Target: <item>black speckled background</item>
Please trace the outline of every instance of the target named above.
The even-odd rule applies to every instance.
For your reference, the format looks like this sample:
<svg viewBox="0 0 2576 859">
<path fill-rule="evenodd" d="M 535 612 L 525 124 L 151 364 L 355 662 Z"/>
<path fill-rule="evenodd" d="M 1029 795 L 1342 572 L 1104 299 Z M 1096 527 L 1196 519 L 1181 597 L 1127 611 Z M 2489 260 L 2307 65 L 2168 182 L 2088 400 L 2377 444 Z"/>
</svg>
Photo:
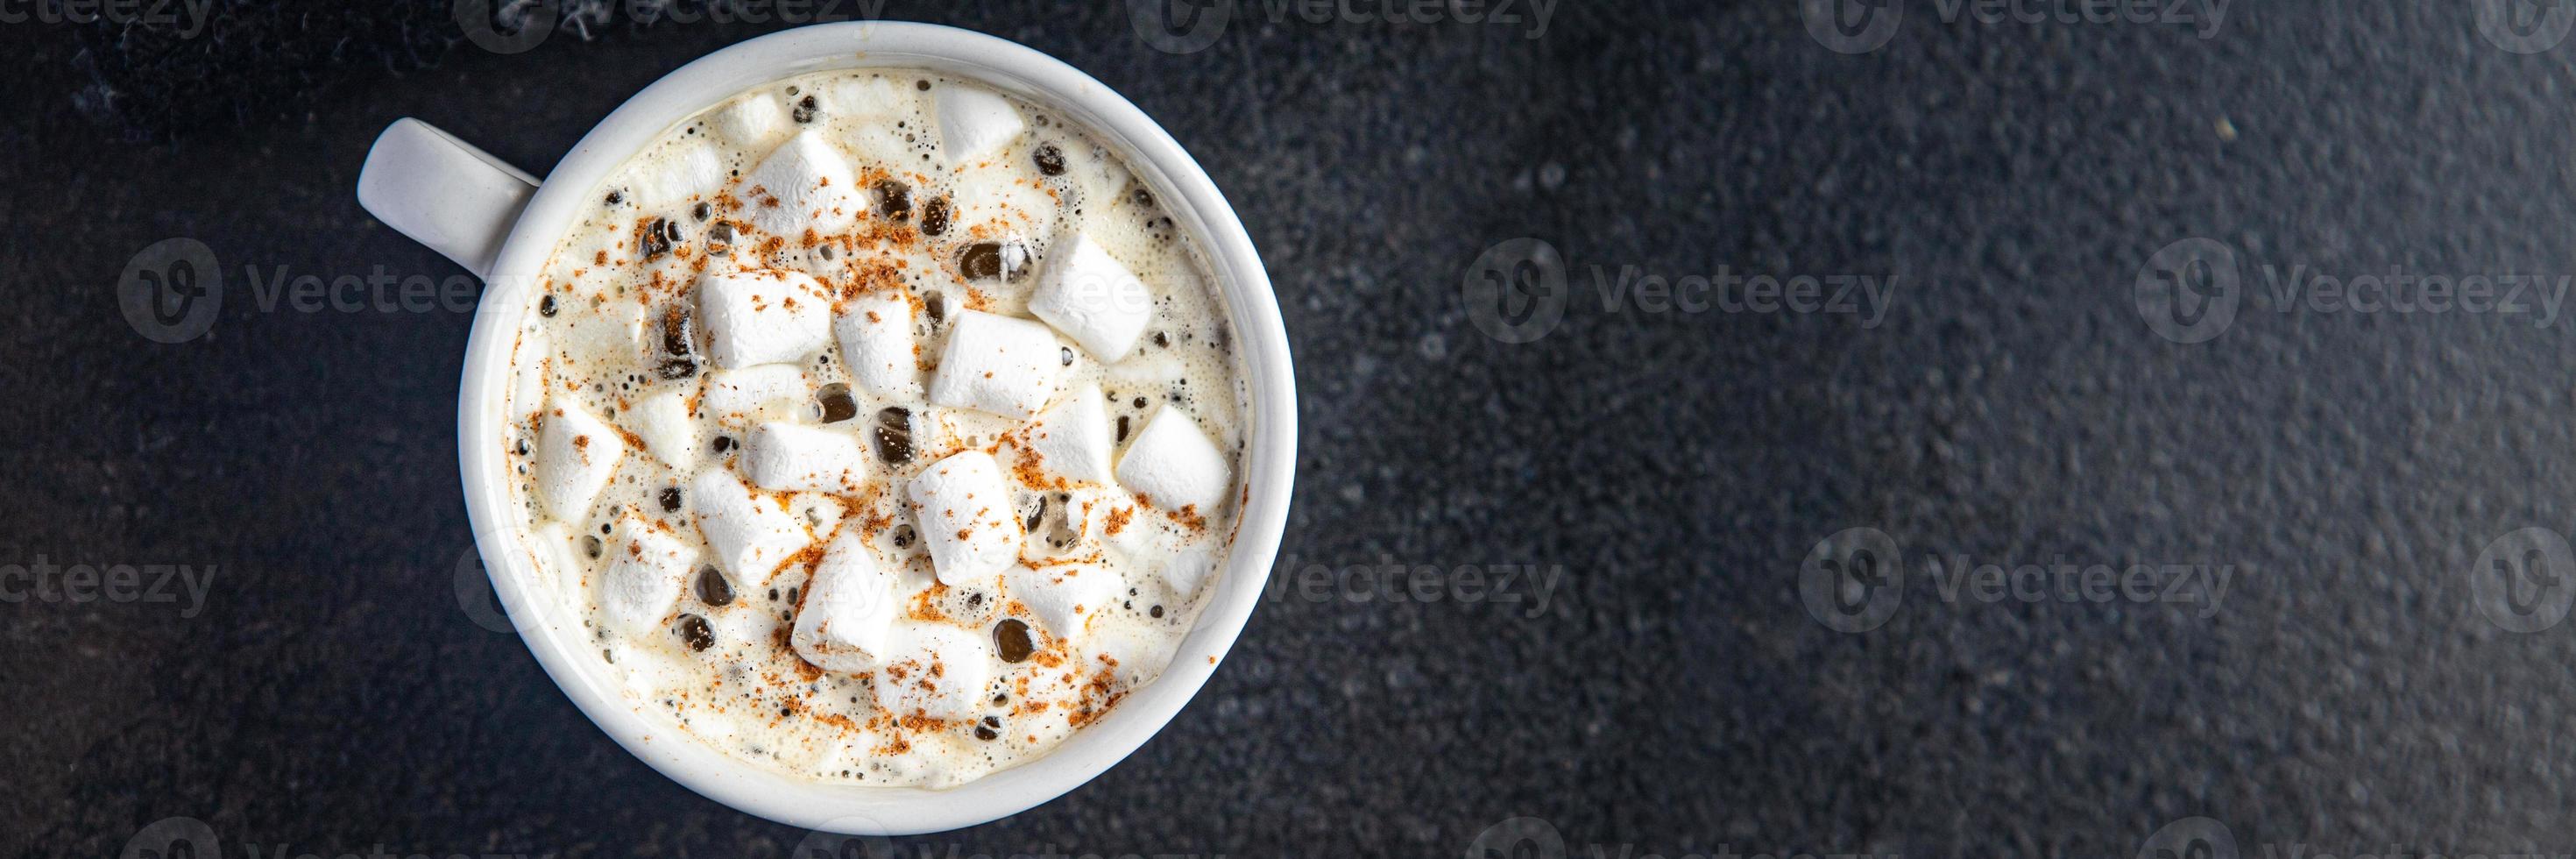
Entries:
<svg viewBox="0 0 2576 859">
<path fill-rule="evenodd" d="M 1460 855 L 1507 817 L 1544 819 L 1570 856 L 1777 852 L 2127 857 L 2165 823 L 2203 815 L 2226 826 L 2243 855 L 2575 852 L 2576 624 L 2516 634 L 2486 620 L 2471 596 L 2480 550 L 2510 530 L 2572 523 L 2576 321 L 2521 314 L 2329 312 L 2272 295 L 2262 267 L 2355 276 L 2575 273 L 2576 44 L 2526 57 L 2483 38 L 2471 2 L 2234 2 L 2210 39 L 2184 24 L 1951 23 L 1917 0 L 1889 45 L 1850 57 L 1811 40 L 1795 2 L 1562 3 L 1545 25 L 1310 22 L 1249 0 L 1207 51 L 1167 55 L 1137 36 L 1124 4 L 892 2 L 885 16 L 952 23 L 1022 41 L 1091 71 L 1164 122 L 1234 199 L 1267 261 L 1299 360 L 1302 462 L 1282 565 L 1535 565 L 1559 576 L 1548 603 L 1269 600 L 1200 698 L 1130 760 L 1056 802 L 989 826 L 901 843 L 942 854 Z M 453 403 L 469 319 L 453 313 L 262 312 L 246 273 L 455 275 L 457 268 L 368 218 L 352 192 L 366 146 L 389 120 L 417 115 L 540 174 L 600 116 L 670 68 L 775 26 L 613 22 L 509 56 L 465 44 L 448 4 L 220 3 L 194 38 L 155 25 L 0 23 L 0 240 L 1 562 L 214 565 L 204 604 L 0 602 L 0 854 L 114 856 L 149 822 L 200 819 L 222 852 L 781 856 L 805 834 L 703 800 L 618 750 L 565 700 L 514 637 L 481 629 L 454 595 L 456 560 L 471 547 L 454 464 Z M 1595 271 L 1659 274 L 1887 274 L 1899 279 L 1885 317 L 1604 309 Z M 1969 564 L 2213 564 L 2234 572 L 2216 612 L 2164 603 L 1942 600 L 1937 580 Z M 138 250 L 173 236 L 201 240 L 220 258 L 227 294 L 209 338 L 170 346 L 141 338 L 119 313 L 115 285 Z M 2207 344 L 2160 339 L 2138 312 L 2132 283 L 2157 249 L 2195 235 L 2233 246 L 2244 277 L 2234 326 Z M 1846 635 L 1809 616 L 1797 585 L 1810 546 L 1858 525 L 1901 543 L 1909 590 L 1886 626 Z M 1562 324 L 1531 344 L 1481 334 L 1461 287 L 1480 253 L 1520 236 L 1550 242 L 1571 280 Z"/>
</svg>

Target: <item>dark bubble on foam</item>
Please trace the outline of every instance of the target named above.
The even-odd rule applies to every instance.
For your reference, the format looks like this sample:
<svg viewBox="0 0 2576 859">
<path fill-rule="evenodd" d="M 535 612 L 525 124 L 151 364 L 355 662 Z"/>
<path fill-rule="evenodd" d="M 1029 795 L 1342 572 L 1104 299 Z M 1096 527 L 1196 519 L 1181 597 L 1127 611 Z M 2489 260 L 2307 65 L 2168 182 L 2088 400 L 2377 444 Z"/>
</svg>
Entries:
<svg viewBox="0 0 2576 859">
<path fill-rule="evenodd" d="M 1047 176 L 1059 176 L 1065 173 L 1066 165 L 1063 155 L 1057 146 L 1051 142 L 1038 146 L 1033 154 L 1034 163 L 1041 174 Z"/>
<path fill-rule="evenodd" d="M 702 652 L 708 650 L 714 643 L 714 637 L 711 625 L 704 617 L 694 614 L 683 614 L 679 619 L 678 630 L 684 641 L 692 651 Z"/>
<path fill-rule="evenodd" d="M 980 242 L 967 246 L 962 252 L 959 264 L 961 275 L 969 280 L 992 280 L 1017 281 L 1027 273 L 1030 255 L 1026 248 L 1016 243 L 996 242 Z"/>
<path fill-rule="evenodd" d="M 734 598 L 734 593 L 729 583 L 718 569 L 712 565 L 704 565 L 698 570 L 694 583 L 694 592 L 699 601 L 714 608 L 730 604 Z"/>
<path fill-rule="evenodd" d="M 925 235 L 936 236 L 943 235 L 949 226 L 951 205 L 947 197 L 941 196 L 932 199 L 926 204 L 921 229 Z"/>
<path fill-rule="evenodd" d="M 823 423 L 836 423 L 845 421 L 855 416 L 857 409 L 857 405 L 848 385 L 836 382 L 824 386 L 819 393 L 819 398 Z"/>
<path fill-rule="evenodd" d="M 909 421 L 911 412 L 905 407 L 890 407 L 880 411 L 874 433 L 879 459 L 889 464 L 903 464 L 911 461 L 913 454 Z"/>
<path fill-rule="evenodd" d="M 656 218 L 646 226 L 639 242 L 646 260 L 651 260 L 663 255 L 668 254 L 681 237 L 678 225 L 665 218 Z"/>
<path fill-rule="evenodd" d="M 1006 662 L 1015 664 L 1026 661 L 1033 654 L 1035 647 L 1030 630 L 1026 623 L 1016 618 L 1006 618 L 995 626 L 993 632 L 999 656 Z"/>
<path fill-rule="evenodd" d="M 666 512 L 676 512 L 680 509 L 682 500 L 681 490 L 677 487 L 664 487 L 657 495 L 657 499 L 662 509 Z"/>
<path fill-rule="evenodd" d="M 912 211 L 911 188 L 898 180 L 886 179 L 878 182 L 875 189 L 880 200 L 879 215 L 895 220 L 909 220 Z"/>
</svg>

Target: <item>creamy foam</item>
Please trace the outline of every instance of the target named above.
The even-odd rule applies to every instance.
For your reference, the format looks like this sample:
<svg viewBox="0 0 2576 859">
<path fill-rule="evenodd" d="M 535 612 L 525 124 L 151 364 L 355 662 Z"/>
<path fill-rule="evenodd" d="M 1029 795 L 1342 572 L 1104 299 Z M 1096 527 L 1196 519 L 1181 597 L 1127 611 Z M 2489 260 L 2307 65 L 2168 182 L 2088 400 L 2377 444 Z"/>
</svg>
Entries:
<svg viewBox="0 0 2576 859">
<path fill-rule="evenodd" d="M 791 775 L 872 785 L 954 785 L 1040 755 L 1159 675 L 1204 606 L 1231 543 L 1242 495 L 1243 379 L 1205 262 L 1121 161 L 1058 113 L 926 71 L 859 70 L 808 75 L 761 86 L 673 127 L 606 182 L 555 251 L 515 352 L 508 437 L 519 516 L 546 585 L 581 616 L 598 658 L 623 679 L 628 703 L 729 754 Z M 1126 355 L 1098 355 L 1056 331 L 1061 364 L 1035 418 L 931 403 L 943 348 L 967 311 L 1036 322 L 1028 304 L 1060 241 L 1079 234 L 1146 285 L 1151 317 Z M 971 450 L 991 455 L 1003 474 L 1009 528 L 964 536 L 986 541 L 1023 530 L 1018 561 L 999 573 L 942 585 L 921 529 L 950 510 L 916 510 L 914 480 L 935 462 Z M 833 622 L 856 625 L 894 616 L 891 630 L 850 631 L 825 646 L 830 671 L 798 653 L 796 625 L 819 570 L 831 576 Z M 1106 477 L 1088 429 L 1096 420 L 1122 473 L 1201 482 L 1148 499 Z M 1215 459 L 1192 436 L 1127 459 L 1150 421 L 1204 432 Z M 982 148 L 960 159 L 941 146 L 952 139 Z M 1210 505 L 1175 505 L 1182 491 L 1218 499 Z M 832 305 L 818 341 L 816 300 Z M 908 312 L 911 367 L 900 356 Z M 708 297 L 702 283 L 738 275 Z M 584 479 L 608 470 L 594 495 Z M 1119 339 L 1086 331 L 1094 347 Z"/>
</svg>

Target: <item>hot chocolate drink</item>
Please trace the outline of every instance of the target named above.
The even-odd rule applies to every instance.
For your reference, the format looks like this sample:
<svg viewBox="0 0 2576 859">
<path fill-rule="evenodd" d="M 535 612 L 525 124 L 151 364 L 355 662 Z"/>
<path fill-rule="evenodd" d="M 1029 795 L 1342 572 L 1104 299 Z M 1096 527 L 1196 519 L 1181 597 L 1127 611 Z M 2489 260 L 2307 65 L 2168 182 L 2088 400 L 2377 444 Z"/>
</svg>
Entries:
<svg viewBox="0 0 2576 859">
<path fill-rule="evenodd" d="M 1115 154 L 1066 116 L 942 73 L 858 69 L 806 75 L 752 89 L 669 129 L 606 183 L 551 257 L 515 345 L 507 437 L 516 506 L 542 582 L 581 624 L 633 706 L 730 755 L 797 776 L 867 785 L 954 785 L 1043 754 L 1158 676 L 1216 588 L 1243 498 L 1244 392 L 1224 310 L 1197 249 Z"/>
</svg>

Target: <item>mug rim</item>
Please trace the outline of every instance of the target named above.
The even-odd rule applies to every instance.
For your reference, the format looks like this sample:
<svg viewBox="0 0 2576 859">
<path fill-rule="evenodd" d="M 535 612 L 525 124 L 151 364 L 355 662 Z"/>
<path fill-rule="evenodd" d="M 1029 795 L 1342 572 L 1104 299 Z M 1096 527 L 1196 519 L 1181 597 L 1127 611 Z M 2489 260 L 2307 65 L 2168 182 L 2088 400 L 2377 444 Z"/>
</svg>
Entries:
<svg viewBox="0 0 2576 859">
<path fill-rule="evenodd" d="M 707 54 L 668 73 L 607 114 L 560 159 L 511 226 L 490 270 L 469 339 L 459 398 L 459 466 L 478 551 L 511 623 L 552 680 L 597 727 L 647 765 L 700 794 L 745 813 L 822 832 L 867 836 L 922 834 L 972 826 L 1017 814 L 1081 786 L 1126 758 L 1186 707 L 1228 653 L 1261 596 L 1285 526 L 1295 463 L 1296 421 L 1293 370 L 1282 316 L 1261 260 L 1232 205 L 1189 153 L 1131 102 L 1087 74 L 1032 48 L 981 33 L 926 23 L 866 21 L 817 24 L 757 37 Z M 588 655 L 579 622 L 537 577 L 524 526 L 511 515 L 502 445 L 516 334 L 530 306 L 523 299 L 591 189 L 670 126 L 760 84 L 808 73 L 859 68 L 917 68 L 959 75 L 1069 115 L 1118 153 L 1172 214 L 1199 242 L 1234 334 L 1247 426 L 1237 530 L 1209 602 L 1158 678 L 1133 692 L 1104 718 L 1080 729 L 1043 755 L 945 789 L 828 784 L 776 772 L 738 759 L 629 705 L 617 684 Z"/>
</svg>

